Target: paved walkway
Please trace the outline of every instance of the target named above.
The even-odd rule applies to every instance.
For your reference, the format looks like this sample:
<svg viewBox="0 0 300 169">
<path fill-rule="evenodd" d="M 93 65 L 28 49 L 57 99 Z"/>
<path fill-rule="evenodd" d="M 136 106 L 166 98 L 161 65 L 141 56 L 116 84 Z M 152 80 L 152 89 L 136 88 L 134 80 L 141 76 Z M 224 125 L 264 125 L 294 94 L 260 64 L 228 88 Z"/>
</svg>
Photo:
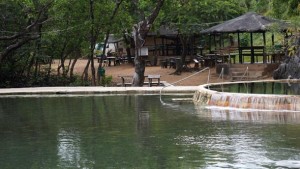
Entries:
<svg viewBox="0 0 300 169">
<path fill-rule="evenodd" d="M 161 90 L 163 94 L 164 93 L 168 93 L 172 94 L 181 93 L 193 94 L 200 87 L 196 86 L 171 86 L 167 87 L 42 87 L 20 88 L 6 88 L 0 89 L 0 96 L 9 95 L 14 95 L 35 94 L 159 94 Z"/>
</svg>

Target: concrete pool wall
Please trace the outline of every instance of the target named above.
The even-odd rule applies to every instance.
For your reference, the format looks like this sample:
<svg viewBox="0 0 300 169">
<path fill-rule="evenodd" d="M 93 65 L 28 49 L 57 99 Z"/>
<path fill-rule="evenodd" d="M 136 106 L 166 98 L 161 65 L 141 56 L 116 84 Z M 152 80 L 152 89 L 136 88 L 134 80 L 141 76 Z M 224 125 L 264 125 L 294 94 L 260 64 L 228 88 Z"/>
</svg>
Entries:
<svg viewBox="0 0 300 169">
<path fill-rule="evenodd" d="M 195 92 L 193 100 L 196 105 L 201 105 L 205 104 L 210 106 L 229 107 L 244 109 L 252 109 L 275 110 L 283 110 L 296 111 L 300 111 L 300 95 L 285 95 L 263 94 L 239 93 L 222 92 L 211 90 L 210 91 L 209 86 L 216 85 L 224 84 L 245 83 L 249 83 L 249 81 L 245 82 L 234 82 L 222 83 L 208 84 L 199 86 L 199 90 Z M 265 80 L 263 81 L 250 81 L 253 82 L 286 82 L 286 80 Z"/>
</svg>

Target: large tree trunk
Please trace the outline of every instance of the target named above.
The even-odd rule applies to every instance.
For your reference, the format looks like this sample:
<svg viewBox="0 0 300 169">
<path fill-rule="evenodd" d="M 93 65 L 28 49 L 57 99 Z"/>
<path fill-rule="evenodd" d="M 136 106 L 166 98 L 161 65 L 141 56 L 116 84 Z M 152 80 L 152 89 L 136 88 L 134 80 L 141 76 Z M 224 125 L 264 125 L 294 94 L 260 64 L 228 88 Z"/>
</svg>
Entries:
<svg viewBox="0 0 300 169">
<path fill-rule="evenodd" d="M 190 35 L 184 34 L 180 34 L 179 36 L 182 46 L 182 48 L 181 59 L 176 61 L 176 69 L 174 73 L 171 74 L 180 75 L 183 69 L 183 65 L 184 66 L 187 54 L 187 50 L 188 44 L 190 40 Z"/>
<path fill-rule="evenodd" d="M 81 56 L 81 52 L 80 48 L 76 48 L 78 49 L 75 49 L 74 54 L 75 57 L 71 65 L 69 75 L 70 73 L 70 78 L 72 79 L 74 75 L 74 69 L 77 61 Z"/>
<path fill-rule="evenodd" d="M 131 49 L 133 42 L 132 44 L 132 40 L 131 36 L 127 35 L 130 33 L 128 32 L 124 32 L 123 36 L 124 40 L 125 45 L 126 43 L 126 48 L 127 58 L 130 63 L 134 63 L 133 62 L 131 58 L 132 57 L 131 53 Z"/>
<path fill-rule="evenodd" d="M 89 58 L 91 65 L 92 80 L 91 85 L 94 86 L 96 85 L 95 66 L 94 68 L 94 51 L 97 37 L 97 33 L 94 32 L 94 1 L 92 0 L 90 0 L 90 12 L 91 26 L 90 37 L 91 35 L 90 40 L 90 54 Z"/>
<path fill-rule="evenodd" d="M 135 46 L 135 57 L 134 62 L 135 66 L 135 70 L 133 78 L 133 86 L 143 86 L 144 82 L 145 62 L 141 56 L 138 54 L 141 52 L 139 52 L 143 46 L 144 45 L 146 36 L 149 31 L 151 26 L 158 15 L 161 8 L 164 2 L 164 0 L 158 0 L 157 4 L 154 10 L 150 16 L 137 24 L 133 26 Z"/>
<path fill-rule="evenodd" d="M 88 69 L 90 64 L 90 60 L 88 58 L 88 61 L 85 67 L 81 77 L 82 79 L 82 84 L 85 84 L 88 80 Z"/>
<path fill-rule="evenodd" d="M 60 59 L 60 63 L 57 69 L 57 75 L 60 75 L 61 72 L 64 78 L 66 74 L 65 73 L 65 61 L 66 57 L 65 52 L 67 45 L 67 40 L 66 38 L 63 44 L 62 43 L 62 48 L 60 52 L 60 57 L 59 55 Z M 62 68 L 62 73 L 61 71 Z"/>
</svg>

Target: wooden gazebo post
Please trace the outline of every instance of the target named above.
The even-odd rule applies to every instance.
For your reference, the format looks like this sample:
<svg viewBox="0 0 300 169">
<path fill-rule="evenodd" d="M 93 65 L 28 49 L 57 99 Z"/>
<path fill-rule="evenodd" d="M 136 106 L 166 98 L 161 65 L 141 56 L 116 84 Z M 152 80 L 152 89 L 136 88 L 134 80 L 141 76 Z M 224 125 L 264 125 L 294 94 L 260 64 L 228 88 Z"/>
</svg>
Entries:
<svg viewBox="0 0 300 169">
<path fill-rule="evenodd" d="M 263 63 L 266 63 L 267 59 L 266 58 L 266 32 L 263 32 L 263 40 L 264 48 L 263 59 Z"/>
<path fill-rule="evenodd" d="M 239 58 L 239 63 L 243 63 L 242 54 L 240 47 L 240 32 L 238 32 L 238 44 Z"/>
<path fill-rule="evenodd" d="M 253 44 L 253 34 L 254 33 L 250 32 L 250 41 L 251 55 L 251 63 L 252 65 L 255 61 L 254 51 Z"/>
</svg>

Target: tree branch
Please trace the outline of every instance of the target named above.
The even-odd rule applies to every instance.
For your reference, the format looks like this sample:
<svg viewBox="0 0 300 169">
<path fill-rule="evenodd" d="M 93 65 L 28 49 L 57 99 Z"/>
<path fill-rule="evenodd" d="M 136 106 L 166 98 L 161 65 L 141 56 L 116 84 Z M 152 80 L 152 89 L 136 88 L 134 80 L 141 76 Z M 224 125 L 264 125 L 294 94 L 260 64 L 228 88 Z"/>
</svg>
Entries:
<svg viewBox="0 0 300 169">
<path fill-rule="evenodd" d="M 0 36 L 0 40 L 13 40 L 25 35 L 26 34 L 32 30 L 35 26 L 39 24 L 43 24 L 48 18 L 46 17 L 42 17 L 42 16 L 47 10 L 53 2 L 52 0 L 50 1 L 46 4 L 39 10 L 36 18 L 34 22 L 33 22 L 29 25 L 25 27 L 22 31 L 15 34 L 11 36 Z"/>
<path fill-rule="evenodd" d="M 148 21 L 148 24 L 152 24 L 157 17 L 162 6 L 163 6 L 164 2 L 164 0 L 158 0 L 158 2 L 154 10 L 150 16 L 149 17 L 148 16 L 146 20 Z"/>
<path fill-rule="evenodd" d="M 3 50 L 0 54 L 0 65 L 2 60 L 5 56 L 6 56 L 11 52 L 14 50 L 15 50 L 28 42 L 32 40 L 38 39 L 41 36 L 37 35 L 33 35 L 35 36 L 31 36 L 26 38 L 21 39 L 15 43 L 11 45 L 10 45 Z"/>
<path fill-rule="evenodd" d="M 49 8 L 54 1 L 53 0 L 49 0 L 48 3 L 45 4 L 38 10 L 37 15 L 34 21 L 29 23 L 23 30 L 11 36 L 2 36 L 1 35 L 0 40 L 6 41 L 10 41 L 11 42 L 6 42 L 7 46 L 1 51 L 0 56 L 0 64 L 5 57 L 13 51 L 19 48 L 25 44 L 32 40 L 38 39 L 40 37 L 40 33 L 38 29 L 41 24 L 48 19 L 47 14 L 47 12 Z"/>
</svg>

